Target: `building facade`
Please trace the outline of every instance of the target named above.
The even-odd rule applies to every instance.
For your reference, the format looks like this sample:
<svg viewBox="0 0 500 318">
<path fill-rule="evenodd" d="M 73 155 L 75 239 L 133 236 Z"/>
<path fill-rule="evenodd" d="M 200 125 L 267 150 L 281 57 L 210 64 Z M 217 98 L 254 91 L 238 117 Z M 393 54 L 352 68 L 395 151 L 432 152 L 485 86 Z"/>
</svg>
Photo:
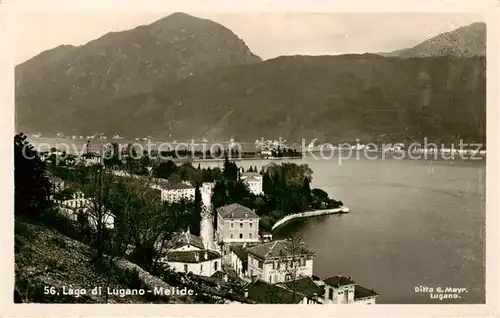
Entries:
<svg viewBox="0 0 500 318">
<path fill-rule="evenodd" d="M 292 247 L 290 241 L 286 240 L 278 240 L 252 247 L 248 249 L 248 273 L 250 277 L 254 277 L 273 284 L 292 280 L 294 275 L 297 278 L 307 276 L 311 277 L 313 274 L 313 267 L 314 253 L 302 246 Z"/>
<path fill-rule="evenodd" d="M 230 245 L 236 243 L 240 244 L 247 243 L 257 243 L 260 241 L 259 236 L 259 224 L 260 218 L 253 210 L 236 203 L 224 206 L 217 209 L 217 236 L 218 240 Z"/>
<path fill-rule="evenodd" d="M 245 172 L 241 174 L 240 179 L 241 180 L 246 184 L 251 192 L 256 195 L 260 195 L 263 194 L 263 177 L 260 173 L 254 172 Z"/>
<path fill-rule="evenodd" d="M 221 269 L 222 263 L 221 255 L 215 251 L 203 250 L 186 250 L 182 251 L 171 251 L 161 260 L 170 266 L 174 271 L 182 273 L 190 273 L 203 276 L 211 276 Z"/>
<path fill-rule="evenodd" d="M 178 201 L 182 199 L 189 200 L 194 200 L 195 194 L 195 188 L 192 186 L 185 183 L 176 183 L 166 182 L 160 181 L 150 187 L 160 190 L 161 194 L 161 200 L 169 202 L 174 202 Z"/>
<path fill-rule="evenodd" d="M 359 285 L 349 277 L 337 275 L 324 280 L 324 304 L 353 304 L 357 303 L 362 304 L 375 304 L 378 294 L 372 290 L 370 290 Z"/>
<path fill-rule="evenodd" d="M 222 269 L 222 259 L 220 253 L 206 249 L 205 245 L 201 237 L 193 235 L 188 232 L 184 232 L 176 234 L 172 241 L 173 242 L 165 256 L 162 260 L 162 262 L 168 264 L 171 268 L 177 272 L 186 273 L 190 272 L 197 275 L 206 276 L 210 276 Z"/>
<path fill-rule="evenodd" d="M 86 215 L 88 221 L 91 226 L 95 228 L 98 226 L 98 218 L 93 211 L 92 206 L 94 203 L 91 198 L 86 198 L 83 192 L 79 191 L 74 191 L 70 189 L 66 189 L 60 192 L 59 192 L 53 196 L 54 203 L 58 206 L 60 212 L 70 219 L 76 221 L 79 213 Z M 102 222 L 105 228 L 113 229 L 114 227 L 115 216 L 107 210 L 102 217 Z"/>
</svg>

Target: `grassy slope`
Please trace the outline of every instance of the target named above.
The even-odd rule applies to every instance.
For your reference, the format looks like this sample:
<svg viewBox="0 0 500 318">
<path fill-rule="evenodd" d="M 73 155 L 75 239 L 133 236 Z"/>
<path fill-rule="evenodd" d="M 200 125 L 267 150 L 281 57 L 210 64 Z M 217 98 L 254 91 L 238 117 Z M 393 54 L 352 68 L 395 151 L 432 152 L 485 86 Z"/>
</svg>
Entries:
<svg viewBox="0 0 500 318">
<path fill-rule="evenodd" d="M 91 295 L 90 292 L 85 296 L 77 298 L 67 295 L 44 295 L 44 286 L 54 286 L 57 290 L 61 291 L 63 287 L 84 288 L 89 291 L 94 287 L 101 286 L 105 290 L 107 285 L 111 288 L 138 288 L 137 284 L 151 289 L 155 286 L 169 288 L 167 284 L 146 272 L 136 265 L 125 260 L 119 260 L 113 268 L 113 273 L 110 277 L 109 285 L 106 284 L 106 275 L 91 264 L 93 250 L 86 245 L 45 226 L 16 217 L 15 226 L 15 285 L 24 302 L 47 303 L 106 303 L 105 295 Z M 128 296 L 122 297 L 110 296 L 107 303 L 192 303 L 191 299 L 184 298 L 152 297 L 147 294 L 143 296 Z M 138 272 L 139 280 L 131 278 L 129 270 L 136 268 Z"/>
</svg>

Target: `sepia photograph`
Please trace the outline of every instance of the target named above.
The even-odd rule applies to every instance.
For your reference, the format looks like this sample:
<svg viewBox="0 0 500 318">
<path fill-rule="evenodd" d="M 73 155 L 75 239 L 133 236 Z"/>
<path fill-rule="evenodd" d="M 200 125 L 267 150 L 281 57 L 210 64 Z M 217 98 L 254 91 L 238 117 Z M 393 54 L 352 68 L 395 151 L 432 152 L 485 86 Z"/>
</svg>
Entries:
<svg viewBox="0 0 500 318">
<path fill-rule="evenodd" d="M 486 304 L 486 161 L 491 149 L 487 149 L 487 33 L 492 30 L 481 12 L 224 12 L 168 10 L 164 11 L 68 12 L 28 11 L 11 14 L 16 26 L 14 60 L 14 202 L 14 280 L 9 292 L 15 304 L 210 304 L 367 305 L 392 304 Z"/>
</svg>

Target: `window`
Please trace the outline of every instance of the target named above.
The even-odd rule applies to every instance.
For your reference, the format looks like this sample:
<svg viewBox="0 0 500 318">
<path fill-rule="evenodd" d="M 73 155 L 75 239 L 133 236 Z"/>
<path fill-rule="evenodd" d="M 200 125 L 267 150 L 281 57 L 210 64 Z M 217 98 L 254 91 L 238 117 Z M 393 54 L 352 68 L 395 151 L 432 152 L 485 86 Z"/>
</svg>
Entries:
<svg viewBox="0 0 500 318">
<path fill-rule="evenodd" d="M 243 223 L 240 223 L 240 228 L 243 228 Z"/>
<path fill-rule="evenodd" d="M 269 282 L 272 283 L 272 276 L 270 274 L 269 278 Z"/>
<path fill-rule="evenodd" d="M 258 263 L 258 268 L 261 269 L 263 268 L 263 262 L 259 260 Z"/>
<path fill-rule="evenodd" d="M 216 260 L 214 263 L 214 271 L 217 271 L 218 269 L 218 264 Z"/>
<path fill-rule="evenodd" d="M 239 236 L 240 239 L 243 239 L 243 233 L 240 233 Z"/>
<path fill-rule="evenodd" d="M 250 222 L 249 224 L 249 228 L 252 228 L 253 227 L 253 223 Z"/>
<path fill-rule="evenodd" d="M 229 227 L 234 228 L 234 224 L 235 223 L 231 222 L 231 226 Z"/>
<path fill-rule="evenodd" d="M 328 298 L 331 300 L 333 300 L 333 292 L 334 292 L 333 288 L 329 288 L 329 294 Z"/>
<path fill-rule="evenodd" d="M 272 265 L 272 269 L 275 270 L 275 263 L 273 260 Z"/>
<path fill-rule="evenodd" d="M 204 271 L 203 270 L 203 264 L 200 264 L 200 272 Z"/>
<path fill-rule="evenodd" d="M 251 240 L 252 236 L 252 233 L 249 233 L 249 237 Z"/>
<path fill-rule="evenodd" d="M 184 264 L 184 270 L 187 274 L 188 270 L 188 265 L 186 264 Z"/>
<path fill-rule="evenodd" d="M 234 236 L 232 232 L 230 235 L 231 240 L 232 239 L 233 239 Z"/>
</svg>

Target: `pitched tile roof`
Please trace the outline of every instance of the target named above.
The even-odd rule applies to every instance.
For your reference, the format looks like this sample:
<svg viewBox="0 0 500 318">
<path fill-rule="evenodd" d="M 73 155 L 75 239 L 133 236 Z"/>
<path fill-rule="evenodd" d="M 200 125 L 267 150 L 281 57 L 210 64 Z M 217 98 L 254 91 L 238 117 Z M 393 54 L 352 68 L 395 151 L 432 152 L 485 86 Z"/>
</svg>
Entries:
<svg viewBox="0 0 500 318">
<path fill-rule="evenodd" d="M 292 254 L 301 255 L 307 255 L 314 256 L 314 253 L 310 251 L 303 245 L 297 246 L 295 251 L 291 250 L 293 249 L 292 243 L 288 240 L 276 240 L 253 247 L 248 249 L 248 253 L 256 256 L 262 259 L 279 258 L 285 256 L 292 256 Z"/>
<path fill-rule="evenodd" d="M 248 298 L 258 303 L 265 304 L 295 304 L 301 302 L 305 296 L 297 292 L 293 300 L 293 292 L 280 286 L 270 284 L 261 280 L 257 280 L 252 282 L 245 286 L 248 292 Z"/>
<path fill-rule="evenodd" d="M 248 250 L 245 248 L 241 246 L 237 245 L 231 247 L 231 251 L 243 262 L 247 262 L 248 256 Z"/>
<path fill-rule="evenodd" d="M 227 219 L 246 219 L 244 218 L 251 219 L 260 218 L 257 214 L 250 209 L 237 203 L 233 203 L 228 205 L 217 208 L 217 212 L 222 218 Z"/>
<path fill-rule="evenodd" d="M 208 250 L 194 250 L 192 251 L 171 251 L 167 253 L 166 257 L 166 261 L 169 262 L 192 263 L 198 263 L 210 260 L 214 260 L 222 257 L 220 254 L 216 252 Z M 205 259 L 205 252 L 207 257 Z"/>
<path fill-rule="evenodd" d="M 220 270 L 217 271 L 211 275 L 211 277 L 220 279 L 224 279 L 227 274 L 224 272 Z"/>
<path fill-rule="evenodd" d="M 245 182 L 260 182 L 261 180 L 254 177 L 249 177 L 247 178 L 246 178 L 242 181 Z"/>
<path fill-rule="evenodd" d="M 330 286 L 336 287 L 349 285 L 356 284 L 355 280 L 354 282 L 350 277 L 345 277 L 340 275 L 336 275 L 336 276 L 331 277 L 324 280 L 325 284 L 329 285 Z"/>
<path fill-rule="evenodd" d="M 372 288 L 371 290 L 361 286 L 357 285 L 355 285 L 355 289 L 354 294 L 355 299 L 362 299 L 362 298 L 378 296 L 380 294 L 376 293 Z"/>
<path fill-rule="evenodd" d="M 167 190 L 173 190 L 190 189 L 194 189 L 194 187 L 185 183 L 175 182 L 157 181 L 156 184 L 160 187 Z"/>
<path fill-rule="evenodd" d="M 261 177 L 261 178 L 263 177 L 260 173 L 256 172 L 245 172 L 240 176 L 245 177 Z"/>
<path fill-rule="evenodd" d="M 174 237 L 173 242 L 173 248 L 176 249 L 187 245 L 191 245 L 200 249 L 205 249 L 202 238 L 186 232 L 182 232 L 184 233 L 179 233 Z"/>
<path fill-rule="evenodd" d="M 308 297 L 319 296 L 323 295 L 324 293 L 324 288 L 321 287 L 316 284 L 310 277 L 306 276 L 305 277 L 301 277 L 296 279 L 295 281 L 295 285 L 296 291 Z M 280 283 L 290 290 L 293 290 L 293 281 L 288 281 L 286 282 Z"/>
</svg>

